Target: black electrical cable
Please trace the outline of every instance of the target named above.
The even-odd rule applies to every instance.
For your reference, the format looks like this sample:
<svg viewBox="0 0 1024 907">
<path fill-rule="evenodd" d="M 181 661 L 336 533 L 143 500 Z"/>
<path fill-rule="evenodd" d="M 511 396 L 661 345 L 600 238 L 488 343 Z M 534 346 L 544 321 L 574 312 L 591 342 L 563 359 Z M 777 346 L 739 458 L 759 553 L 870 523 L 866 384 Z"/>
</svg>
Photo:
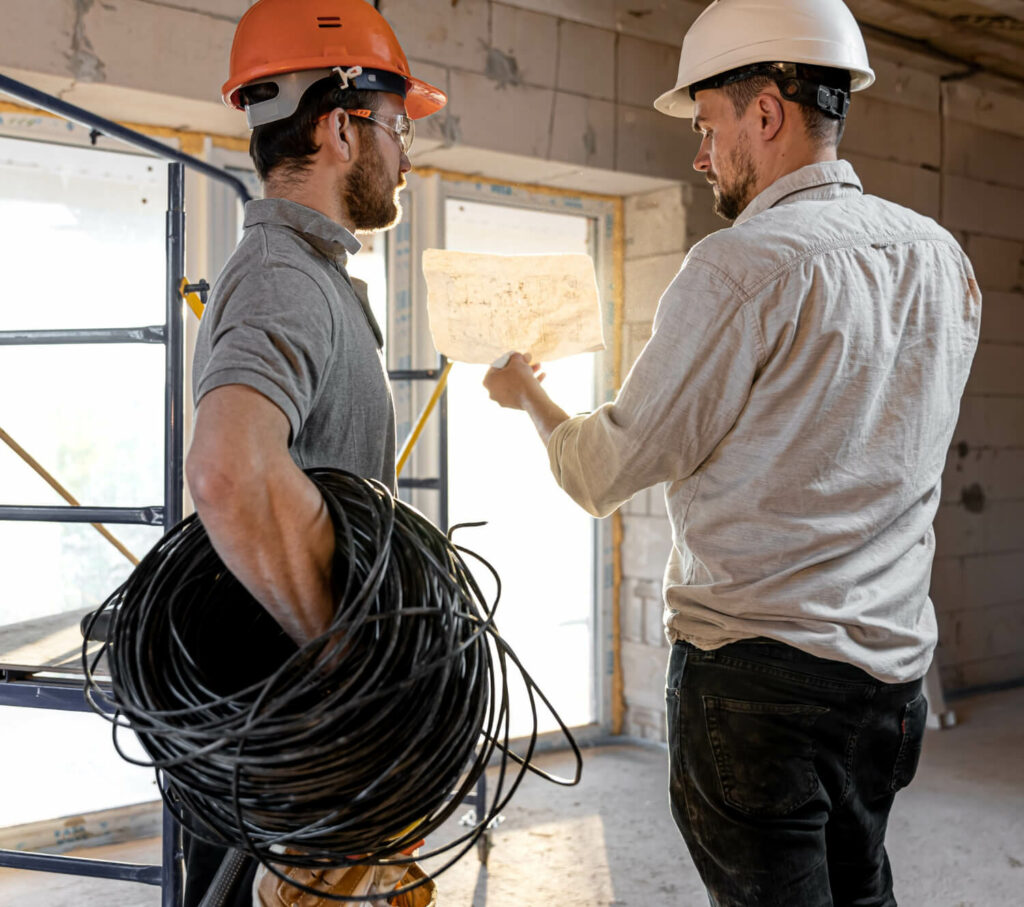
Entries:
<svg viewBox="0 0 1024 907">
<path fill-rule="evenodd" d="M 528 769 L 558 784 L 577 784 L 583 766 L 576 740 L 493 624 L 501 581 L 487 560 L 453 543 L 416 510 L 393 498 L 384 485 L 337 470 L 306 470 L 323 495 L 334 524 L 336 547 L 333 569 L 338 608 L 328 632 L 299 648 L 224 566 L 196 515 L 185 519 L 163 537 L 91 619 L 85 638 L 102 615 L 113 615 L 106 643 L 90 656 L 83 645 L 86 697 L 96 712 L 113 723 L 114 746 L 125 760 L 157 769 L 163 798 L 176 818 L 198 838 L 247 853 L 294 887 L 337 901 L 366 900 L 314 891 L 286 878 L 274 864 L 315 869 L 330 866 L 402 864 L 455 852 L 433 875 L 443 872 L 471 849 L 513 795 Z M 498 777 L 489 804 L 478 804 L 477 823 L 462 836 L 414 858 L 401 855 L 441 826 L 473 790 L 494 755 L 498 758 Z M 555 718 L 576 757 L 574 778 L 556 778 L 531 764 L 538 737 L 538 697 Z M 509 670 L 517 670 L 528 693 L 533 725 L 524 754 L 510 750 Z M 494 578 L 497 593 L 489 606 L 462 555 L 478 560 Z M 126 754 L 117 735 L 122 728 L 135 732 L 149 759 L 143 762 Z M 109 665 L 109 687 L 96 674 L 103 655 Z M 429 878 L 391 893 L 401 894 L 427 882 Z"/>
</svg>

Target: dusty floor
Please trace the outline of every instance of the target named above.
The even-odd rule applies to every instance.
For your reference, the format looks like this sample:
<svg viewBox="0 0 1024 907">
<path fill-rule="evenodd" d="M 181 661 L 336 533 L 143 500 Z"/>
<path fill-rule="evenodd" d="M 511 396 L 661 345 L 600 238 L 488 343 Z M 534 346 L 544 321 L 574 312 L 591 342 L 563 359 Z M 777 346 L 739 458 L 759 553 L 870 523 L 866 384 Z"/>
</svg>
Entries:
<svg viewBox="0 0 1024 907">
<path fill-rule="evenodd" d="M 665 752 L 656 748 L 622 745 L 586 750 L 584 780 L 578 788 L 558 788 L 530 776 L 506 811 L 506 821 L 496 830 L 488 868 L 483 870 L 473 852 L 439 879 L 439 907 L 694 907 L 705 907 L 707 900 L 670 818 L 664 796 Z M 887 841 L 894 868 L 897 896 L 902 907 L 1015 907 L 1024 903 L 1024 688 L 953 702 L 960 724 L 951 730 L 928 732 L 922 764 L 916 782 L 896 800 Z M 0 907 L 39 903 L 54 907 L 158 907 L 159 891 L 134 884 L 87 881 L 75 877 L 0 870 Z M 142 861 L 157 859 L 157 842 L 90 851 L 89 856 Z M 560 753 L 540 759 L 546 769 L 567 773 L 571 761 Z"/>
</svg>

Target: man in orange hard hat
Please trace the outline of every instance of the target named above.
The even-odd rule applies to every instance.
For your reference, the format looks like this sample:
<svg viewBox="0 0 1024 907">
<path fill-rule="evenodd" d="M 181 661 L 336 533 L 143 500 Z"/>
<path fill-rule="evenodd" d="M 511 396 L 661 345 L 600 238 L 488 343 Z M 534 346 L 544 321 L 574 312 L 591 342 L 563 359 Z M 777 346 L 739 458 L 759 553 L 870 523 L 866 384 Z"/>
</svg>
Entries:
<svg viewBox="0 0 1024 907">
<path fill-rule="evenodd" d="M 677 84 L 654 102 L 658 111 L 691 120 L 702 141 L 693 165 L 713 186 L 716 211 L 735 223 L 695 244 L 659 303 L 651 337 L 612 403 L 572 419 L 547 396 L 523 355 L 487 373 L 485 384 L 499 404 L 527 411 L 543 438 L 558 484 L 595 516 L 605 516 L 643 489 L 663 483 L 674 543 L 664 578 L 665 626 L 672 645 L 666 682 L 671 811 L 715 907 L 892 907 L 896 902 L 884 838 L 893 797 L 915 775 L 927 713 L 920 686 L 936 644 L 936 621 L 928 593 L 941 474 L 978 336 L 981 297 L 969 262 L 953 237 L 929 218 L 864 193 L 852 165 L 836 157 L 851 92 L 868 87 L 874 78 L 858 26 L 842 0 L 714 0 L 694 23 L 683 41 Z"/>
<path fill-rule="evenodd" d="M 264 197 L 246 204 L 243 237 L 219 277 L 200 325 L 192 373 L 197 416 L 185 473 L 199 515 L 222 561 L 278 622 L 284 646 L 304 643 L 325 632 L 333 616 L 332 569 L 334 530 L 323 500 L 301 468 L 320 466 L 340 468 L 395 488 L 395 416 L 379 330 L 362 287 L 347 276 L 346 259 L 360 250 L 355 232 L 385 230 L 397 221 L 415 120 L 437 112 L 447 101 L 442 91 L 413 77 L 398 41 L 383 17 L 366 0 L 258 0 L 239 20 L 222 97 L 228 105 L 245 112 L 252 130 L 250 153 L 264 188 Z M 188 834 L 186 905 L 198 903 L 225 851 Z M 252 904 L 252 866 L 229 904 Z M 202 834 L 202 819 L 192 816 L 192 829 Z M 238 657 L 251 660 L 256 654 L 242 646 Z"/>
</svg>

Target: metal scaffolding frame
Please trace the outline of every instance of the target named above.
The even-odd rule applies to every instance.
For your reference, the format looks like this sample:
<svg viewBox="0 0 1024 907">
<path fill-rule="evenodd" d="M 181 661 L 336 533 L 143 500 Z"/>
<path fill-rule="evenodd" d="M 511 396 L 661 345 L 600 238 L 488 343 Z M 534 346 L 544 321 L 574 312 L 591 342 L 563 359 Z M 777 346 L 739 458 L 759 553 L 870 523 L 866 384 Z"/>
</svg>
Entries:
<svg viewBox="0 0 1024 907">
<path fill-rule="evenodd" d="M 0 331 L 0 345 L 162 343 L 165 347 L 164 453 L 164 503 L 138 507 L 0 506 L 0 520 L 140 524 L 170 528 L 182 519 L 183 466 L 184 338 L 183 301 L 178 290 L 184 277 L 185 223 L 184 166 L 232 187 L 244 203 L 251 198 L 243 183 L 229 173 L 139 133 L 0 74 L 0 91 L 169 161 L 166 224 L 165 324 L 119 329 Z M 162 907 L 179 907 L 184 896 L 180 829 L 165 805 L 163 813 L 162 865 L 134 864 L 48 854 L 0 850 L 0 867 L 50 872 L 143 883 L 161 887 Z M 53 666 L 0 666 L 0 705 L 88 712 L 81 685 L 66 677 L 53 677 Z"/>
</svg>

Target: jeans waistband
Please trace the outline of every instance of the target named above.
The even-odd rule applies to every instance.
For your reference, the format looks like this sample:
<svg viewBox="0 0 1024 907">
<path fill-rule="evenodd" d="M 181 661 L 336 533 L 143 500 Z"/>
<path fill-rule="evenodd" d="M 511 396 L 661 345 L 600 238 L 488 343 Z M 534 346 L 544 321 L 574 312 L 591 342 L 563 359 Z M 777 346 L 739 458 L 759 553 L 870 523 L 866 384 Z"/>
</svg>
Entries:
<svg viewBox="0 0 1024 907">
<path fill-rule="evenodd" d="M 784 666 L 803 673 L 848 682 L 881 686 L 886 685 L 855 665 L 814 655 L 782 642 L 763 637 L 740 640 L 712 650 L 704 650 L 682 640 L 677 641 L 674 645 L 685 647 L 688 657 L 708 661 L 730 658 Z"/>
</svg>

